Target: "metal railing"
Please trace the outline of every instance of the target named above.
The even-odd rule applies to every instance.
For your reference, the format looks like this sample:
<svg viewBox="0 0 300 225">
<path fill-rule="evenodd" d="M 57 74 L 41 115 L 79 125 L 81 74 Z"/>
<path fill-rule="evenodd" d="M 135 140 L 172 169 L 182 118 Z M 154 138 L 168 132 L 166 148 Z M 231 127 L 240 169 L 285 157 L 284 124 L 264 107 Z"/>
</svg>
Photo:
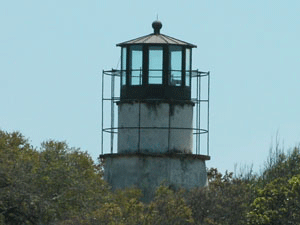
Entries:
<svg viewBox="0 0 300 225">
<path fill-rule="evenodd" d="M 194 141 L 193 153 L 199 155 L 209 155 L 209 106 L 210 84 L 210 72 L 204 72 L 197 70 L 190 70 L 192 94 L 191 100 L 195 105 L 194 109 L 193 128 L 161 127 L 118 127 L 117 114 L 117 105 L 116 103 L 120 101 L 120 96 L 121 78 L 122 70 L 111 70 L 102 72 L 102 93 L 101 116 L 101 155 L 105 154 L 104 149 L 110 149 L 109 153 L 117 153 L 117 142 L 115 138 L 120 129 L 136 129 L 140 130 L 145 129 L 168 129 L 169 131 L 178 129 L 189 130 L 193 130 Z M 110 135 L 105 139 L 105 134 Z M 137 99 L 132 99 L 130 100 L 134 101 Z M 185 100 L 181 100 L 184 104 Z"/>
</svg>

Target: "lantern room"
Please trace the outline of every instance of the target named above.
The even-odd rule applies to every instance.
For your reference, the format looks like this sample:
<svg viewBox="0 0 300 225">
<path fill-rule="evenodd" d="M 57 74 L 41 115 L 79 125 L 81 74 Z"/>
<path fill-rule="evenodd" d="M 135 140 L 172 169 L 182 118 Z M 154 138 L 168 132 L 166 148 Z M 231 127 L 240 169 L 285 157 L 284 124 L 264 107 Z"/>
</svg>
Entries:
<svg viewBox="0 0 300 225">
<path fill-rule="evenodd" d="M 162 28 L 162 23 L 159 21 L 155 21 L 151 24 L 154 30 L 153 33 L 139 38 L 117 44 L 121 49 L 121 100 L 130 99 L 162 99 L 185 100 L 191 100 L 191 82 L 192 48 L 197 46 L 160 33 L 160 29 Z"/>
</svg>

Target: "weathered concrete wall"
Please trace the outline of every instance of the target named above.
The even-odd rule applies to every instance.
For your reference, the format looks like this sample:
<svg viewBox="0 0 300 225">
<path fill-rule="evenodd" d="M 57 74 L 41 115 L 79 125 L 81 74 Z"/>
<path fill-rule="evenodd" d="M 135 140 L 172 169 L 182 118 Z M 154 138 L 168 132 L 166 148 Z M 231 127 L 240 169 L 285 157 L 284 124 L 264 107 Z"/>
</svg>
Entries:
<svg viewBox="0 0 300 225">
<path fill-rule="evenodd" d="M 175 104 L 163 103 L 155 104 L 143 103 L 137 102 L 139 103 L 123 103 L 118 106 L 118 125 L 120 128 L 118 135 L 118 153 L 133 153 L 137 152 L 158 153 L 173 152 L 192 153 L 193 143 L 193 133 L 191 129 L 179 129 L 182 128 L 192 128 L 193 116 L 193 105 L 189 104 Z M 129 130 L 128 127 L 134 128 Z M 138 127 L 142 127 L 139 131 Z"/>
<path fill-rule="evenodd" d="M 189 190 L 196 187 L 202 187 L 207 185 L 207 179 L 205 159 L 191 154 L 184 154 L 181 156 L 160 156 L 134 155 L 117 154 L 113 155 L 105 155 L 104 179 L 112 186 L 113 190 L 118 189 L 122 189 L 130 187 L 139 187 L 143 192 L 144 196 L 143 201 L 149 201 L 153 198 L 156 188 L 164 182 L 172 187 L 176 189 L 181 187 Z"/>
</svg>

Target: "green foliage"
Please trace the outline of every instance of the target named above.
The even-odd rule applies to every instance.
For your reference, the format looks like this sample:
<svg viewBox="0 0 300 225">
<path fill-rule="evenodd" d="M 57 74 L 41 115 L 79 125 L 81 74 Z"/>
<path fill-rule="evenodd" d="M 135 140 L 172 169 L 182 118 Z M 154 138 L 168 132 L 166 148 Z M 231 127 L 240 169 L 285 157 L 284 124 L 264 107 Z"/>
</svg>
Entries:
<svg viewBox="0 0 300 225">
<path fill-rule="evenodd" d="M 193 212 L 193 217 L 197 224 L 218 224 L 222 225 L 231 224 L 246 224 L 246 216 L 251 200 L 252 192 L 251 187 L 251 183 L 242 179 L 238 178 L 233 178 L 233 173 L 229 173 L 226 171 L 225 175 L 221 175 L 216 168 L 211 168 L 208 172 L 209 187 L 205 188 L 196 189 L 190 192 L 188 197 L 190 206 Z"/>
<path fill-rule="evenodd" d="M 159 225 L 170 224 L 178 225 L 181 224 L 193 224 L 194 222 L 192 215 L 192 210 L 188 206 L 184 198 L 184 192 L 180 191 L 176 192 L 170 189 L 166 186 L 161 186 L 157 189 L 155 199 L 150 204 L 148 210 L 150 220 L 148 220 L 147 224 Z"/>
<path fill-rule="evenodd" d="M 300 175 L 296 175 L 298 176 L 294 176 L 286 182 L 286 178 L 278 178 L 273 181 L 269 183 L 262 189 L 258 189 L 257 196 L 251 205 L 252 210 L 247 214 L 248 220 L 248 224 L 272 224 L 276 225 L 291 224 L 300 224 L 300 216 L 299 212 L 300 208 L 300 200 L 299 196 L 300 190 Z"/>
<path fill-rule="evenodd" d="M 272 157 L 273 164 L 267 168 L 257 182 L 256 197 L 251 205 L 251 209 L 248 214 L 248 224 L 300 224 L 300 196 L 299 198 L 300 190 L 300 152 L 298 148 L 296 148 L 289 154 L 285 154 L 282 152 Z"/>
<path fill-rule="evenodd" d="M 34 224 L 37 219 L 36 210 L 37 212 L 37 197 L 32 189 L 31 184 L 32 180 L 36 178 L 34 175 L 37 168 L 38 154 L 35 150 L 31 148 L 26 139 L 18 132 L 11 133 L 7 133 L 0 130 L 0 172 L 1 176 L 0 191 L 0 218 L 7 224 Z"/>
<path fill-rule="evenodd" d="M 87 224 L 127 225 L 170 224 L 185 224 L 218 225 L 250 224 L 255 225 L 272 224 L 276 225 L 287 224 L 300 224 L 300 151 L 297 147 L 287 155 L 277 147 L 275 153 L 271 152 L 264 170 L 260 176 L 253 176 L 251 172 L 236 176 L 226 171 L 223 176 L 215 167 L 208 170 L 209 187 L 196 189 L 186 192 L 184 190 L 174 191 L 163 185 L 158 188 L 154 200 L 148 204 L 140 201 L 142 195 L 139 189 L 126 189 L 112 192 L 103 179 L 102 166 L 94 163 L 90 156 L 79 149 L 71 148 L 64 142 L 59 142 L 51 140 L 44 142 L 39 150 L 33 148 L 19 132 L 8 133 L 0 130 L 0 224 L 56 224 L 60 225 Z"/>
<path fill-rule="evenodd" d="M 264 185 L 270 182 L 279 177 L 283 177 L 287 179 L 288 179 L 295 175 L 300 174 L 300 149 L 296 147 L 292 151 L 287 154 L 282 151 L 277 145 L 274 153 L 272 149 L 268 158 L 266 164 L 264 171 L 263 171 L 261 176 L 258 181 L 260 185 Z"/>
<path fill-rule="evenodd" d="M 40 152 L 32 148 L 20 133 L 16 132 L 10 134 L 0 131 L 0 172 L 1 176 L 0 191 L 0 218 L 7 224 L 30 224 L 45 223 L 49 224 L 71 217 L 75 214 L 82 215 L 86 214 L 92 209 L 97 209 L 103 200 L 103 196 L 108 192 L 108 188 L 102 178 L 101 167 L 94 164 L 91 158 L 87 153 L 81 152 L 77 149 L 71 149 L 63 142 L 48 141 L 43 143 Z"/>
<path fill-rule="evenodd" d="M 127 189 L 123 191 L 117 191 L 106 196 L 105 202 L 101 206 L 101 207 L 92 212 L 89 216 L 89 224 L 109 224 L 107 225 L 120 224 L 124 225 L 126 224 L 130 225 L 131 224 L 144 224 L 145 218 L 144 217 L 145 208 L 144 204 L 139 201 L 139 199 L 141 196 L 141 191 L 137 189 Z"/>
<path fill-rule="evenodd" d="M 157 224 L 161 225 L 166 224 L 193 224 L 192 212 L 186 204 L 183 196 L 183 192 L 176 193 L 165 186 L 160 186 L 157 191 L 155 199 L 149 204 L 145 204 L 140 201 L 141 191 L 137 189 L 129 189 L 121 191 L 120 190 L 107 196 L 106 202 L 99 208 L 90 214 L 88 219 L 86 221 L 87 224 L 102 224 L 113 225 L 117 224 L 122 225 L 153 225 Z"/>
<path fill-rule="evenodd" d="M 81 152 L 77 149 L 71 149 L 63 142 L 48 141 L 42 144 L 42 146 L 39 161 L 39 168 L 37 172 L 38 179 L 35 180 L 35 185 L 44 204 L 40 206 L 43 216 L 44 214 L 43 221 L 51 221 L 53 217 L 59 219 L 72 217 L 75 212 L 80 215 L 84 215 L 94 208 L 97 208 L 99 203 L 103 202 L 103 197 L 108 191 L 107 187 L 102 179 L 102 174 L 99 166 L 94 165 L 90 156 L 85 152 Z"/>
</svg>

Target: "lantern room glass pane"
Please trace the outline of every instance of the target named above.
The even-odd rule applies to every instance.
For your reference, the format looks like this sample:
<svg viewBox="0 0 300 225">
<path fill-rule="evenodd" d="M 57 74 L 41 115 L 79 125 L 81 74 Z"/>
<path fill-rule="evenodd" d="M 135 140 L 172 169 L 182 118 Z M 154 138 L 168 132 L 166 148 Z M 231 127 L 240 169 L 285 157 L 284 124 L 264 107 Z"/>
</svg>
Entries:
<svg viewBox="0 0 300 225">
<path fill-rule="evenodd" d="M 151 84 L 162 84 L 163 78 L 163 48 L 158 46 L 150 46 L 149 49 L 149 79 L 148 83 Z"/>
<path fill-rule="evenodd" d="M 142 71 L 143 55 L 142 46 L 131 46 L 130 50 L 131 50 L 130 54 L 131 58 L 131 62 L 130 67 L 131 68 L 130 73 L 131 81 L 131 85 L 141 85 L 142 83 Z"/>
<path fill-rule="evenodd" d="M 122 85 L 126 85 L 126 68 L 127 70 L 126 66 L 127 50 L 127 48 L 125 47 L 122 48 L 121 56 L 122 60 L 121 58 L 121 73 Z"/>
<path fill-rule="evenodd" d="M 170 46 L 170 65 L 169 70 L 170 68 L 170 74 L 169 85 L 176 86 L 181 86 L 182 80 L 182 47 L 180 46 Z"/>
<path fill-rule="evenodd" d="M 190 86 L 190 81 L 191 81 L 190 77 L 191 73 L 191 49 L 188 49 L 187 47 L 186 52 L 186 71 L 185 84 L 186 86 Z"/>
</svg>

